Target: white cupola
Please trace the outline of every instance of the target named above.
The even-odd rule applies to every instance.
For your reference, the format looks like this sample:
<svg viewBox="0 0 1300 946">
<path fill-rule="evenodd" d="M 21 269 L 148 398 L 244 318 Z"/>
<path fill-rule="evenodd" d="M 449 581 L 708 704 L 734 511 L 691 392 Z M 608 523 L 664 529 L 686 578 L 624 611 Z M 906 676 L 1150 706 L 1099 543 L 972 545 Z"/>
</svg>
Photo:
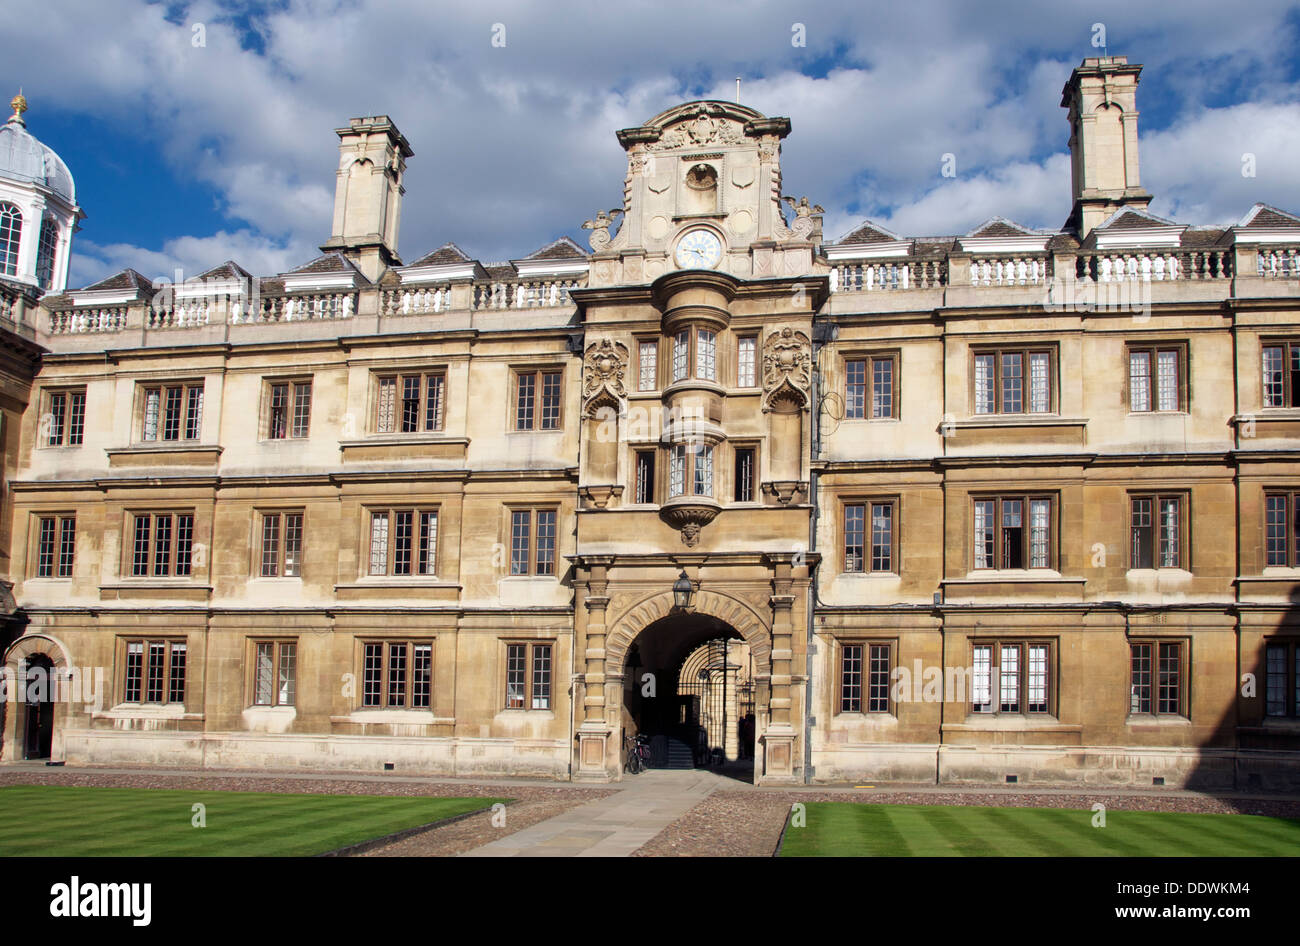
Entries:
<svg viewBox="0 0 1300 946">
<path fill-rule="evenodd" d="M 27 102 L 21 92 L 10 102 L 14 114 L 0 128 L 0 279 L 51 293 L 61 293 L 66 287 L 72 236 L 84 214 L 76 203 L 73 179 L 66 165 L 59 156 L 27 131 L 23 114 L 27 109 Z"/>
</svg>

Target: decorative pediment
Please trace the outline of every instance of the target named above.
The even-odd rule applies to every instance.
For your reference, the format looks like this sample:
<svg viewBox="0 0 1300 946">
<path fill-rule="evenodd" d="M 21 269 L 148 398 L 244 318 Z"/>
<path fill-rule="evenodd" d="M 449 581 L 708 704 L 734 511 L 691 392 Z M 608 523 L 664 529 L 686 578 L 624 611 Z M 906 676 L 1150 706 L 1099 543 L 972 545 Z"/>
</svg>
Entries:
<svg viewBox="0 0 1300 946">
<path fill-rule="evenodd" d="M 583 401 L 585 415 L 591 417 L 601 406 L 610 406 L 619 411 L 627 394 L 625 383 L 629 354 L 627 346 L 608 338 L 603 338 L 587 347 L 584 362 Z"/>
<path fill-rule="evenodd" d="M 647 149 L 653 151 L 662 151 L 701 146 L 734 144 L 744 140 L 743 124 L 723 116 L 721 107 L 707 103 L 701 103 L 693 115 L 665 129 L 659 140 L 648 144 Z"/>
<path fill-rule="evenodd" d="M 811 344 L 808 336 L 787 326 L 768 335 L 763 347 L 763 411 L 802 409 L 807 405 L 811 379 Z"/>
</svg>

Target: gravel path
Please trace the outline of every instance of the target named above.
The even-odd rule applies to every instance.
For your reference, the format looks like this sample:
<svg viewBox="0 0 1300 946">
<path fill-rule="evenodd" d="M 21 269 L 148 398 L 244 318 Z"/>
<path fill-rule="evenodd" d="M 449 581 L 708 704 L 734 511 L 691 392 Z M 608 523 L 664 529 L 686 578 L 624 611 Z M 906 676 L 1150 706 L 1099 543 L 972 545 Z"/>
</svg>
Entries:
<svg viewBox="0 0 1300 946">
<path fill-rule="evenodd" d="M 516 802 L 508 805 L 505 812 L 506 822 L 501 828 L 492 825 L 492 812 L 484 812 L 453 823 L 364 853 L 360 856 L 383 857 L 453 857 L 556 816 L 593 799 L 590 793 L 584 792 L 582 797 L 543 799 Z"/>
</svg>

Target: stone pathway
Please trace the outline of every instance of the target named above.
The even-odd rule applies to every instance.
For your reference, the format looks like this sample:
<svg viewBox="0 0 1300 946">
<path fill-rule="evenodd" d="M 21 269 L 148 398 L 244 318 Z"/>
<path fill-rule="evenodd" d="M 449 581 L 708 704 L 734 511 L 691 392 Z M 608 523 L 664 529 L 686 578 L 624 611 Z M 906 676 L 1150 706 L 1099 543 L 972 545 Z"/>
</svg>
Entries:
<svg viewBox="0 0 1300 946">
<path fill-rule="evenodd" d="M 716 790 L 736 785 L 733 781 L 704 770 L 649 770 L 618 783 L 621 790 L 610 796 L 583 804 L 564 813 L 467 852 L 460 856 L 485 857 L 541 856 L 552 857 L 576 856 L 617 857 L 629 856 L 687 813 Z"/>
</svg>

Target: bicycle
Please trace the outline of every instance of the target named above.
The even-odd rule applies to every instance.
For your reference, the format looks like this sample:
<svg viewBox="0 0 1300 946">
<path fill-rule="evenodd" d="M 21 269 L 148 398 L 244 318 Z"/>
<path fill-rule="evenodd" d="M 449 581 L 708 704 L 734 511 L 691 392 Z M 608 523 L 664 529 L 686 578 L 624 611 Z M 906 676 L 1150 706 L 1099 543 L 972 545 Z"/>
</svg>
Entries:
<svg viewBox="0 0 1300 946">
<path fill-rule="evenodd" d="M 626 735 L 624 740 L 627 759 L 624 768 L 631 774 L 638 774 L 649 767 L 650 755 L 649 738 L 641 734 L 632 737 Z"/>
</svg>

